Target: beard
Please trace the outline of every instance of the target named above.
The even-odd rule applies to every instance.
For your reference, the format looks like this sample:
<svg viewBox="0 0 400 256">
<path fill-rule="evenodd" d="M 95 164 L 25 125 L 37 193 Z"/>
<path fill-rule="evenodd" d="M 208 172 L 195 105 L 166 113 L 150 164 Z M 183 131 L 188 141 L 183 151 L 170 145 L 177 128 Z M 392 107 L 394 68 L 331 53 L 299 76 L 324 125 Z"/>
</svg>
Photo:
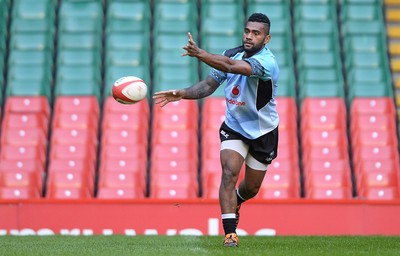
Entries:
<svg viewBox="0 0 400 256">
<path fill-rule="evenodd" d="M 243 43 L 243 48 L 246 53 L 250 55 L 253 55 L 258 52 L 262 49 L 264 48 L 264 44 L 262 43 L 255 45 L 253 45 L 249 47 L 247 45 L 247 48 L 244 41 Z"/>
</svg>

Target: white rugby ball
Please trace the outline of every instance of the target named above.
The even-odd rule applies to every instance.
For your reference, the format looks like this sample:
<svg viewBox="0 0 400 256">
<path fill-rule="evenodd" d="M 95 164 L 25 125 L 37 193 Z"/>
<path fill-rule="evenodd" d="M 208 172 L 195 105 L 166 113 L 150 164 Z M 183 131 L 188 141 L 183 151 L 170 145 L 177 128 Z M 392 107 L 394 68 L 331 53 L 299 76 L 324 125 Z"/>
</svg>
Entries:
<svg viewBox="0 0 400 256">
<path fill-rule="evenodd" d="M 145 98 L 147 94 L 147 86 L 145 82 L 141 78 L 133 76 L 127 76 L 119 79 L 115 81 L 112 87 L 112 95 L 114 99 L 120 103 L 125 104 L 134 104 Z"/>
</svg>

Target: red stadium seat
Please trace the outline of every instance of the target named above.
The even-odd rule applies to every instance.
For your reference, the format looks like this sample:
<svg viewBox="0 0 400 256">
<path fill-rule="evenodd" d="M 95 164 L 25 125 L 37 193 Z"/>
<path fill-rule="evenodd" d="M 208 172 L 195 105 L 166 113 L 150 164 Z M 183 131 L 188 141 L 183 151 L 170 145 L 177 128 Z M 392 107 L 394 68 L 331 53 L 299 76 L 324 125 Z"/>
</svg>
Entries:
<svg viewBox="0 0 400 256">
<path fill-rule="evenodd" d="M 98 200 L 99 199 L 135 199 L 144 198 L 145 196 L 142 190 L 143 189 L 133 188 L 123 188 L 103 187 L 99 187 L 97 195 Z"/>
<path fill-rule="evenodd" d="M 107 130 L 103 130 L 102 133 L 101 141 L 101 145 L 122 145 L 120 144 L 127 145 L 133 145 L 142 144 L 146 146 L 147 147 L 148 142 L 147 131 L 143 130 L 135 131 L 136 130 L 118 129 L 111 129 Z"/>
<path fill-rule="evenodd" d="M 197 148 L 198 142 L 197 132 L 194 130 L 159 130 L 155 129 L 157 130 L 153 130 L 152 143 L 152 145 L 161 144 L 168 145 L 166 144 L 180 145 L 178 144 L 192 145 Z"/>
<path fill-rule="evenodd" d="M 39 198 L 41 197 L 40 192 L 37 188 L 31 187 L 0 187 L 0 199 L 9 199 L 13 200 L 18 199 L 34 199 Z"/>
<path fill-rule="evenodd" d="M 395 116 L 393 116 L 382 114 L 362 114 L 358 115 L 352 116 L 351 121 L 351 132 L 354 133 L 358 130 L 393 130 L 393 132 L 396 128 L 396 123 Z"/>
<path fill-rule="evenodd" d="M 350 177 L 350 173 L 342 171 L 343 172 L 333 171 L 320 171 L 318 172 L 312 172 L 308 173 L 305 177 L 305 186 L 309 188 L 310 187 L 321 187 L 330 188 L 347 187 L 347 188 L 352 186 Z"/>
<path fill-rule="evenodd" d="M 110 113 L 105 113 L 103 117 L 102 125 L 102 129 L 124 129 L 136 131 L 143 130 L 143 133 L 147 133 L 147 132 L 149 128 L 148 122 L 149 118 L 148 116 L 137 113 L 127 113 L 117 112 L 114 112 Z"/>
<path fill-rule="evenodd" d="M 119 172 L 121 171 L 145 173 L 147 169 L 147 162 L 146 160 L 138 161 L 138 159 L 134 159 L 128 158 L 129 159 L 119 158 L 106 158 L 101 160 L 99 168 L 99 172 L 100 174 L 106 172 Z"/>
<path fill-rule="evenodd" d="M 154 113 L 152 113 L 156 115 L 159 113 L 158 112 L 175 114 L 180 113 L 190 113 L 194 116 L 198 116 L 198 105 L 197 101 L 193 100 L 186 100 L 182 101 L 179 101 L 171 102 L 167 105 L 163 107 L 157 106 L 159 105 L 154 105 L 153 108 Z"/>
<path fill-rule="evenodd" d="M 345 130 L 307 130 L 302 132 L 303 134 L 303 148 L 315 146 L 338 146 L 344 143 L 347 147 L 347 135 Z"/>
<path fill-rule="evenodd" d="M 398 187 L 366 187 L 368 188 L 364 188 L 360 189 L 359 197 L 360 199 L 377 200 L 397 200 L 400 198 L 399 191 Z"/>
<path fill-rule="evenodd" d="M 355 162 L 358 162 L 364 160 L 380 160 L 393 159 L 397 160 L 399 158 L 398 154 L 397 147 L 396 147 L 392 145 L 379 146 L 369 145 L 364 145 L 361 147 L 359 147 L 354 150 L 353 155 Z"/>
<path fill-rule="evenodd" d="M 207 97 L 209 98 L 205 98 L 202 104 L 202 113 L 203 117 L 206 113 L 206 115 L 212 114 L 211 115 L 217 114 L 218 115 L 222 114 L 225 115 L 226 105 L 226 99 L 223 97 Z"/>
<path fill-rule="evenodd" d="M 219 129 L 221 125 L 225 119 L 225 113 L 203 113 L 202 119 L 201 126 L 202 131 L 209 130 L 210 130 L 217 133 L 218 134 Z"/>
<path fill-rule="evenodd" d="M 8 97 L 7 97 L 4 109 L 4 113 L 43 113 L 48 119 L 50 115 L 50 105 L 47 97 L 45 96 L 10 96 Z"/>
<path fill-rule="evenodd" d="M 170 113 L 156 112 L 153 116 L 153 131 L 154 129 L 177 130 L 181 130 L 190 129 L 197 130 L 198 124 L 198 117 L 192 113 Z"/>
<path fill-rule="evenodd" d="M 99 187 L 116 188 L 139 188 L 143 191 L 145 191 L 146 185 L 145 186 L 146 182 L 145 172 L 118 171 L 110 171 L 106 172 L 102 172 L 100 175 L 98 185 Z"/>
<path fill-rule="evenodd" d="M 132 145 L 128 145 L 120 144 L 122 145 L 114 144 L 110 144 L 112 145 L 107 145 L 102 148 L 100 158 L 101 159 L 109 158 L 113 159 L 147 159 L 147 148 L 142 144 Z"/>
<path fill-rule="evenodd" d="M 100 113 L 99 104 L 96 96 L 58 96 L 55 101 L 54 106 L 54 112 L 57 113 L 64 113 L 68 112 L 77 113 L 85 113 L 93 115 L 93 114 L 98 118 Z"/>
<path fill-rule="evenodd" d="M 92 198 L 93 196 L 90 192 L 88 188 L 70 188 L 58 187 L 50 186 L 46 194 L 46 198 L 53 199 L 81 199 Z"/>
<path fill-rule="evenodd" d="M 50 153 L 50 159 L 86 159 L 87 161 L 91 161 L 95 162 L 96 160 L 96 153 L 95 149 L 92 145 L 76 144 L 55 144 L 51 146 Z"/>
<path fill-rule="evenodd" d="M 173 159 L 169 160 L 165 159 L 157 159 L 154 161 L 152 161 L 150 169 L 152 174 L 158 173 L 169 172 L 180 172 L 187 173 L 185 172 L 193 173 L 197 173 L 198 165 L 197 159 Z"/>
<path fill-rule="evenodd" d="M 350 174 L 351 173 L 349 161 L 344 159 L 334 159 L 330 160 L 326 159 L 325 160 L 313 159 L 309 159 L 308 161 L 304 163 L 304 172 L 305 174 L 315 172 L 323 172 L 327 171 L 332 172 L 342 172 Z"/>
<path fill-rule="evenodd" d="M 113 113 L 134 113 L 143 115 L 148 117 L 150 111 L 149 110 L 149 103 L 147 98 L 144 99 L 132 105 L 127 105 L 118 103 L 112 96 L 108 96 L 105 101 L 104 104 L 104 114 Z"/>
<path fill-rule="evenodd" d="M 151 198 L 164 199 L 193 199 L 198 197 L 198 195 L 196 191 L 192 188 L 181 188 L 183 187 L 177 188 L 176 188 L 154 187 L 151 192 Z"/>
<path fill-rule="evenodd" d="M 29 172 L 44 173 L 45 169 L 43 164 L 40 163 L 40 161 L 32 160 L 8 159 L 4 159 L 0 161 L 0 172 L 9 171 L 14 171 L 19 172 L 23 171 L 24 172 Z"/>
<path fill-rule="evenodd" d="M 304 161 L 313 160 L 326 160 L 343 159 L 348 160 L 348 157 L 349 158 L 347 149 L 343 146 L 318 145 L 312 147 L 306 148 L 303 152 L 303 157 Z"/>
<path fill-rule="evenodd" d="M 357 179 L 358 187 L 359 189 L 369 187 L 397 187 L 399 184 L 399 176 L 398 172 L 390 171 L 370 171 L 366 173 L 359 174 Z"/>
<path fill-rule="evenodd" d="M 363 173 L 367 173 L 376 171 L 385 172 L 395 172 L 400 173 L 400 169 L 398 160 L 396 159 L 364 159 L 362 160 L 358 160 L 355 164 L 355 171 L 356 175 L 359 175 Z"/>
<path fill-rule="evenodd" d="M 351 199 L 352 197 L 352 191 L 350 187 L 331 187 L 327 188 L 323 187 L 309 187 L 306 192 L 306 198 L 311 199 Z"/>
<path fill-rule="evenodd" d="M 48 173 L 55 172 L 66 172 L 83 173 L 87 173 L 94 177 L 95 171 L 95 165 L 92 161 L 87 161 L 87 159 L 70 159 L 66 158 L 64 159 L 50 159 L 48 169 Z"/>
<path fill-rule="evenodd" d="M 80 172 L 62 171 L 58 171 L 56 172 L 49 172 L 48 175 L 47 183 L 47 187 L 70 188 L 87 188 L 92 194 L 94 190 L 94 180 L 92 175 L 86 172 Z"/>
<path fill-rule="evenodd" d="M 398 144 L 397 139 L 397 134 L 391 131 L 381 130 L 361 130 L 352 135 L 353 147 L 368 145 L 376 146 L 380 146 L 393 145 L 397 147 Z"/>
<path fill-rule="evenodd" d="M 172 160 L 175 159 L 197 159 L 198 157 L 198 150 L 197 148 L 192 146 L 193 145 L 169 145 L 157 144 L 152 147 L 152 154 L 151 156 L 153 160 L 154 161 L 158 159 Z"/>
<path fill-rule="evenodd" d="M 278 97 L 276 98 L 277 102 L 277 109 L 279 114 L 282 115 L 288 115 L 297 118 L 297 109 L 296 102 L 294 97 Z"/>
<path fill-rule="evenodd" d="M 299 188 L 291 187 L 287 188 L 283 187 L 282 188 L 278 187 L 274 188 L 262 187 L 256 197 L 256 198 L 261 199 L 295 199 L 300 198 L 300 190 Z"/>
<path fill-rule="evenodd" d="M 93 131 L 97 131 L 98 123 L 98 119 L 96 116 L 89 113 L 73 112 L 55 112 L 52 123 L 52 127 L 54 128 L 79 129 L 93 129 Z"/>
<path fill-rule="evenodd" d="M 42 165 L 44 165 L 46 160 L 46 152 L 44 148 L 40 146 L 34 145 L 10 145 L 4 144 L 6 145 L 2 145 L 0 153 L 0 160 L 12 159 L 17 160 L 35 160 L 39 161 Z"/>
<path fill-rule="evenodd" d="M 300 184 L 299 173 L 285 171 L 273 170 L 269 170 L 265 176 L 263 183 L 261 186 L 263 187 L 270 188 L 295 188 L 299 187 Z"/>
<path fill-rule="evenodd" d="M 52 131 L 51 139 L 51 143 L 52 145 L 59 144 L 83 144 L 97 146 L 97 132 L 93 132 L 92 130 L 85 129 L 79 128 L 81 129 L 69 128 L 53 128 Z"/>
<path fill-rule="evenodd" d="M 42 129 L 45 134 L 47 134 L 48 130 L 48 121 L 49 123 L 48 117 L 47 117 L 42 113 L 5 113 L 2 124 L 2 128 L 3 130 L 8 129 L 21 129 L 38 128 Z"/>
<path fill-rule="evenodd" d="M 151 186 L 154 187 L 159 187 L 178 188 L 182 187 L 187 188 L 193 188 L 197 190 L 198 190 L 198 186 L 197 173 L 189 172 L 163 172 L 161 173 L 152 173 L 151 176 Z"/>
<path fill-rule="evenodd" d="M 301 130 L 304 131 L 311 129 L 316 130 L 325 130 L 342 129 L 346 129 L 346 122 L 345 115 L 342 115 L 334 113 L 308 113 L 303 116 L 302 115 L 301 124 Z"/>
<path fill-rule="evenodd" d="M 3 145 L 7 144 L 12 145 L 18 145 L 16 146 L 22 145 L 45 146 L 47 143 L 47 135 L 41 128 L 37 128 L 31 127 L 32 128 L 21 129 L 23 128 L 17 129 L 7 129 L 2 131 L 1 136 L 1 144 Z"/>
<path fill-rule="evenodd" d="M 306 97 L 302 102 L 301 108 L 301 112 L 302 116 L 306 114 L 307 113 L 332 113 L 340 115 L 346 113 L 346 106 L 343 98 L 322 98 Z"/>
<path fill-rule="evenodd" d="M 352 100 L 351 109 L 351 116 L 355 116 L 357 114 L 375 114 L 379 115 L 381 114 L 385 115 L 387 114 L 391 115 L 395 115 L 396 111 L 395 109 L 395 105 L 392 97 L 387 97 L 367 98 L 363 98 L 359 97 Z"/>
<path fill-rule="evenodd" d="M 37 172 L 27 172 L 19 171 L 21 172 L 13 171 L 8 171 L 6 172 L 0 172 L 0 187 L 33 187 L 39 190 L 41 190 L 43 185 L 43 175 Z"/>
</svg>

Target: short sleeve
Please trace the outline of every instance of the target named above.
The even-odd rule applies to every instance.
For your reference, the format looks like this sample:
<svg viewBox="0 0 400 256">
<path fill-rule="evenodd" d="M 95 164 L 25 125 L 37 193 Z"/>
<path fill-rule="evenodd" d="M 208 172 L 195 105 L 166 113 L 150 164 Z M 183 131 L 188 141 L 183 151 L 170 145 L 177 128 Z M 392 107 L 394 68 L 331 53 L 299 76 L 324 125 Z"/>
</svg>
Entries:
<svg viewBox="0 0 400 256">
<path fill-rule="evenodd" d="M 212 68 L 209 74 L 209 76 L 219 83 L 220 84 L 221 84 L 226 80 L 227 76 L 227 74 L 226 73 L 213 68 Z"/>
</svg>

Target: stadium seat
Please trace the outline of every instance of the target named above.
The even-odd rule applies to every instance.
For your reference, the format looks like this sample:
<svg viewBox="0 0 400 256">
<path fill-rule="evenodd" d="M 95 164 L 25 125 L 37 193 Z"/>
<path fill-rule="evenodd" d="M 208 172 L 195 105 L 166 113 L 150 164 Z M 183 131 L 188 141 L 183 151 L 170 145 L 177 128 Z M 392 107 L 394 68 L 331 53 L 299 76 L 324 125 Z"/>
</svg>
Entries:
<svg viewBox="0 0 400 256">
<path fill-rule="evenodd" d="M 11 187 L 1 187 L 0 190 L 0 199 L 22 200 L 23 199 L 36 199 L 41 197 L 39 190 L 33 187 L 23 187 L 19 188 Z"/>
<path fill-rule="evenodd" d="M 75 199 L 86 199 L 91 198 L 93 197 L 89 190 L 86 188 L 66 188 L 50 186 L 47 191 L 46 196 L 47 199 L 56 199 L 60 200 Z"/>
<path fill-rule="evenodd" d="M 396 200 L 400 197 L 398 188 L 396 187 L 380 187 L 378 188 L 374 187 L 372 188 L 366 188 L 361 190 L 359 194 L 359 198 L 361 199 L 376 200 Z"/>
<path fill-rule="evenodd" d="M 91 174 L 87 172 L 60 171 L 55 171 L 57 172 L 50 172 L 48 173 L 47 184 L 48 187 L 67 188 L 86 188 L 92 194 L 93 194 L 94 188 L 94 180 Z"/>
<path fill-rule="evenodd" d="M 105 171 L 100 174 L 98 185 L 99 188 L 135 188 L 140 189 L 143 194 L 146 188 L 145 181 L 145 172 L 119 171 Z"/>
<path fill-rule="evenodd" d="M 133 199 L 144 198 L 145 196 L 142 190 L 141 189 L 133 188 L 117 188 L 103 187 L 99 187 L 97 195 L 98 200 L 99 199 Z"/>
<path fill-rule="evenodd" d="M 41 191 L 43 184 L 43 175 L 37 172 L 12 171 L 4 171 L 0 172 L 0 187 L 12 187 L 16 188 L 25 187 L 32 187 L 38 190 L 39 191 Z"/>
<path fill-rule="evenodd" d="M 314 187 L 307 190 L 306 191 L 306 198 L 311 199 L 326 199 L 330 200 L 330 199 L 334 200 L 341 199 L 351 199 L 352 197 L 352 192 L 350 188 L 344 188 L 342 187 L 332 188 Z"/>
</svg>

